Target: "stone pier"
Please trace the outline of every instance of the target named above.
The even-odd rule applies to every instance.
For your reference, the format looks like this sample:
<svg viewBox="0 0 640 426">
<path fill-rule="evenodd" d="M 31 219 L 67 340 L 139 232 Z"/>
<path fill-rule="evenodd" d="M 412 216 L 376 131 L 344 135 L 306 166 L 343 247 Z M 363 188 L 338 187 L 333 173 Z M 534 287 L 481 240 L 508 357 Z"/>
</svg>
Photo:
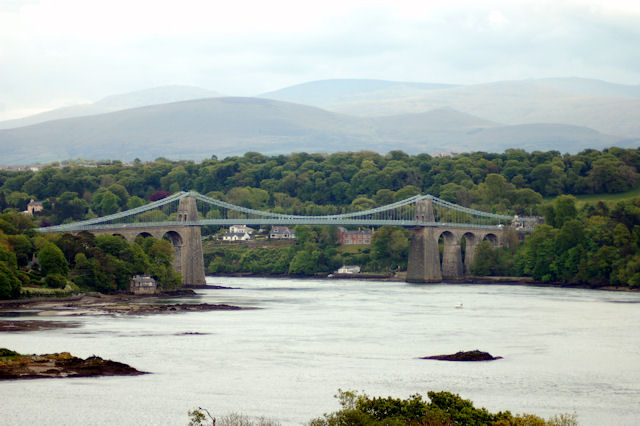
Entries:
<svg viewBox="0 0 640 426">
<path fill-rule="evenodd" d="M 469 274 L 475 258 L 475 251 L 477 244 L 485 239 L 489 240 L 496 246 L 500 246 L 504 237 L 504 229 L 485 229 L 462 225 L 456 227 L 440 225 L 436 223 L 431 199 L 426 199 L 419 202 L 416 206 L 415 219 L 428 225 L 413 228 L 410 246 L 406 281 L 418 283 L 440 282 L 444 280 L 459 281 L 464 279 L 465 274 Z M 438 243 L 441 236 L 444 243 L 441 262 Z M 465 240 L 465 252 L 464 265 L 462 257 L 461 244 L 463 236 Z"/>
<path fill-rule="evenodd" d="M 172 244 L 175 251 L 174 266 L 177 271 L 181 273 L 183 285 L 206 285 L 205 279 L 201 232 L 200 226 L 187 225 L 167 224 L 167 226 L 129 227 L 125 225 L 121 228 L 112 228 L 90 231 L 96 235 L 104 234 L 121 236 L 129 241 L 134 241 L 137 236 L 151 236 L 158 239 L 166 237 Z M 176 222 L 191 222 L 198 221 L 198 215 L 195 197 L 188 196 L 180 199 Z"/>
</svg>

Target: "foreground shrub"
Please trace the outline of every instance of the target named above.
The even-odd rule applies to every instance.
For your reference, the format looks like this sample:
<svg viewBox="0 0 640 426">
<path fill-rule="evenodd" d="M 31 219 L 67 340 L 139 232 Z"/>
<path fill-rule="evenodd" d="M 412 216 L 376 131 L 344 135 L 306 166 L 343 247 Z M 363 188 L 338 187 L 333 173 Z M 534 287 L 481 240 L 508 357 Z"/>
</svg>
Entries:
<svg viewBox="0 0 640 426">
<path fill-rule="evenodd" d="M 412 425 L 421 426 L 486 425 L 507 426 L 577 426 L 576 415 L 556 415 L 547 421 L 537 416 L 529 414 L 513 415 L 508 411 L 495 413 L 490 412 L 484 408 L 475 408 L 472 402 L 450 392 L 428 392 L 429 402 L 424 401 L 421 395 L 412 395 L 407 399 L 371 397 L 351 391 L 343 391 L 339 390 L 336 396 L 339 400 L 342 409 L 333 413 L 326 414 L 321 418 L 313 419 L 308 425 L 313 426 L 343 426 L 347 425 L 388 426 Z"/>
<path fill-rule="evenodd" d="M 257 418 L 253 418 L 243 414 L 233 413 L 225 416 L 215 417 L 207 410 L 203 408 L 200 408 L 189 411 L 190 421 L 188 426 L 201 426 L 205 425 L 226 426 L 280 426 L 280 423 L 276 421 L 262 417 Z"/>
<path fill-rule="evenodd" d="M 428 392 L 429 402 L 425 401 L 420 394 L 411 395 L 408 399 L 373 397 L 355 392 L 338 390 L 337 397 L 342 408 L 338 411 L 326 414 L 322 417 L 311 420 L 308 426 L 477 426 L 577 426 L 576 415 L 561 414 L 554 416 L 547 420 L 532 414 L 524 414 L 512 415 L 509 411 L 492 413 L 484 408 L 475 408 L 472 402 L 450 392 Z M 277 421 L 261 418 L 255 419 L 239 413 L 217 418 L 211 415 L 208 410 L 200 408 L 189 411 L 190 426 L 210 425 L 219 426 L 271 426 L 280 425 Z"/>
</svg>

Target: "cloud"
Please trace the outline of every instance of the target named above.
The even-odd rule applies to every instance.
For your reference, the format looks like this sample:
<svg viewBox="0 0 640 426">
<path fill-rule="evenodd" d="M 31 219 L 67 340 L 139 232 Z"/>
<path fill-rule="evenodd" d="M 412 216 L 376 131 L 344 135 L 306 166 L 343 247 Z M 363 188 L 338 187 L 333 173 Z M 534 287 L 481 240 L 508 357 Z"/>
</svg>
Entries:
<svg viewBox="0 0 640 426">
<path fill-rule="evenodd" d="M 3 1 L 0 6 L 0 89 L 6 117 L 13 110 L 57 105 L 165 84 L 185 84 L 196 85 L 229 94 L 250 95 L 309 80 L 329 78 L 372 78 L 434 82 L 475 83 L 492 80 L 558 76 L 580 76 L 626 83 L 640 83 L 640 57 L 636 54 L 640 41 L 640 9 L 633 2 L 584 0 L 580 1 L 372 1 L 356 0 L 305 2 L 287 0 L 220 2 L 205 0 L 185 0 L 181 2 L 110 0 L 46 0 L 29 2 Z"/>
</svg>

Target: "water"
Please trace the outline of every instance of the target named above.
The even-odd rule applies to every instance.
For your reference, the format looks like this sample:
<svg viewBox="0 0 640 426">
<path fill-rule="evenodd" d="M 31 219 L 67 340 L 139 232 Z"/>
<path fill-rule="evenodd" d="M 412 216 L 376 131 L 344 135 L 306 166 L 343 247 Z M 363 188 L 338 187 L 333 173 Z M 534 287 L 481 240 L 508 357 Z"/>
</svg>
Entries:
<svg viewBox="0 0 640 426">
<path fill-rule="evenodd" d="M 210 284 L 238 287 L 232 290 L 200 290 L 197 297 L 178 301 L 220 303 L 261 308 L 253 310 L 108 317 L 39 318 L 81 322 L 81 327 L 19 334 L 0 333 L 0 345 L 24 353 L 70 352 L 83 358 L 94 354 L 126 363 L 153 374 L 141 376 L 0 382 L 0 424 L 155 424 L 186 425 L 189 410 L 202 405 L 215 416 L 237 412 L 276 419 L 285 424 L 299 424 L 339 408 L 333 396 L 338 389 L 366 391 L 370 395 L 403 397 L 432 390 L 449 390 L 493 411 L 529 412 L 546 417 L 559 413 L 576 413 L 581 425 L 633 425 L 640 415 L 640 294 L 511 286 L 460 285 L 426 285 L 348 280 L 307 280 L 236 278 L 207 278 Z M 417 357 L 479 348 L 505 359 L 482 363 L 452 363 L 417 359 Z"/>
</svg>

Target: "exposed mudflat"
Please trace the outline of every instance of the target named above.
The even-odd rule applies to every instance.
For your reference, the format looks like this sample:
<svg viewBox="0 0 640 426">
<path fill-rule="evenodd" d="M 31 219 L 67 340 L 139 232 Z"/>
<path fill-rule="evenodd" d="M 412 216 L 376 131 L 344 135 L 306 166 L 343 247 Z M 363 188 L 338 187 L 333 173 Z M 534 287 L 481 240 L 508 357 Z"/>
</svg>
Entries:
<svg viewBox="0 0 640 426">
<path fill-rule="evenodd" d="M 179 294 L 162 294 L 158 296 L 108 295 L 93 293 L 71 298 L 59 299 L 54 298 L 34 299 L 26 299 L 8 302 L 0 303 L 0 332 L 12 332 L 33 331 L 69 327 L 75 327 L 80 325 L 72 321 L 38 320 L 33 317 L 71 317 L 103 315 L 135 315 L 168 314 L 186 312 L 199 312 L 210 311 L 252 309 L 224 304 L 198 303 L 167 303 L 167 297 L 177 296 L 181 297 L 195 294 L 190 289 L 186 292 L 182 290 Z M 9 317 L 21 316 L 26 319 L 2 319 L 2 316 Z"/>
</svg>

